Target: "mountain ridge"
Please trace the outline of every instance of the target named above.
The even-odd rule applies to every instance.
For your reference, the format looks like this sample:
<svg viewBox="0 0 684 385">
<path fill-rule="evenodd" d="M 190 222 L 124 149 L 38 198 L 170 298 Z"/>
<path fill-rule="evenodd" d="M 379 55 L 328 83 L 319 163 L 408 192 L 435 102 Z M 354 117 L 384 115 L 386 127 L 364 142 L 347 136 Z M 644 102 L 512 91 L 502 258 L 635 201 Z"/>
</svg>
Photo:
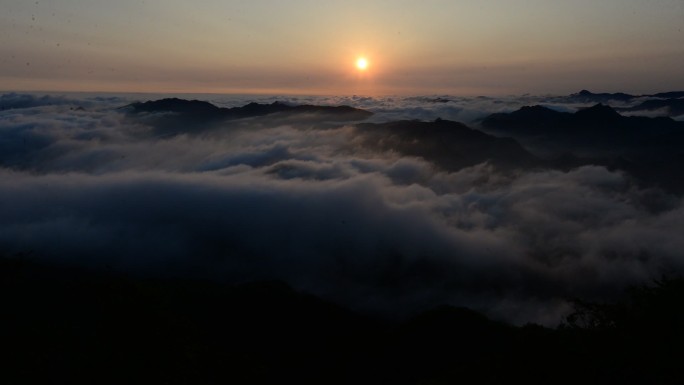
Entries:
<svg viewBox="0 0 684 385">
<path fill-rule="evenodd" d="M 404 155 L 421 157 L 449 171 L 453 171 L 485 162 L 490 162 L 503 169 L 509 169 L 533 167 L 541 164 L 539 159 L 527 151 L 515 139 L 497 137 L 469 127 L 462 123 L 448 120 L 438 119 L 434 121 L 403 120 L 380 123 L 361 123 L 356 125 L 357 132 L 361 135 L 363 145 L 386 151 L 391 150 L 396 151 Z"/>
<path fill-rule="evenodd" d="M 252 102 L 240 107 L 222 108 L 205 101 L 180 99 L 176 98 L 166 98 L 158 100 L 134 103 L 121 107 L 135 114 L 165 112 L 176 113 L 183 117 L 204 120 L 229 120 L 265 116 L 279 113 L 296 114 L 317 114 L 326 115 L 342 120 L 363 120 L 374 114 L 369 111 L 348 106 L 323 106 L 306 104 L 302 105 L 291 105 L 278 101 L 268 104 L 263 104 Z"/>
</svg>

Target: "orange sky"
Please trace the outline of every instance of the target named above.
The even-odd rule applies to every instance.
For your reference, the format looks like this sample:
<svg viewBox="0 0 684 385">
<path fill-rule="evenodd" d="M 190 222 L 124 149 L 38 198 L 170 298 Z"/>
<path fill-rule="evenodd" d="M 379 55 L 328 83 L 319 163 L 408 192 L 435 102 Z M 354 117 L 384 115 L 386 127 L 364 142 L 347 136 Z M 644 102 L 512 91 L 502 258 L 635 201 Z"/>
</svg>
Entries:
<svg viewBox="0 0 684 385">
<path fill-rule="evenodd" d="M 568 93 L 585 87 L 601 91 L 647 92 L 684 88 L 680 67 L 684 59 L 684 1 L 601 0 L 564 2 L 491 0 L 487 1 L 304 1 L 223 1 L 137 0 L 43 1 L 5 0 L 0 15 L 0 82 L 5 91 L 18 90 L 161 92 L 238 92 L 310 94 L 457 94 Z M 354 63 L 361 54 L 369 59 L 369 68 L 361 74 Z"/>
</svg>

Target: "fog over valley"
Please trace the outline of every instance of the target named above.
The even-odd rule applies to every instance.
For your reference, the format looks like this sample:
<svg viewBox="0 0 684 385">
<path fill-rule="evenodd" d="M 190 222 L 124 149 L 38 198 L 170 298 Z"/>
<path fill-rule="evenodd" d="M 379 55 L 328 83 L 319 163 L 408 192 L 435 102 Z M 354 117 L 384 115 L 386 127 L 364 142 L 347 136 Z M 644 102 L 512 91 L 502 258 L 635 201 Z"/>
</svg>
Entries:
<svg viewBox="0 0 684 385">
<path fill-rule="evenodd" d="M 643 95 L 581 93 L 561 96 L 458 97 L 446 95 L 423 97 L 347 97 L 5 93 L 0 100 L 0 252 L 7 257 L 21 255 L 46 263 L 153 277 L 184 277 L 232 284 L 275 280 L 366 314 L 403 318 L 442 304 L 468 307 L 496 319 L 520 325 L 529 321 L 555 327 L 569 312 L 571 299 L 610 300 L 618 297 L 628 286 L 683 272 L 684 186 L 678 171 L 683 165 L 684 121 L 679 93 Z"/>
</svg>

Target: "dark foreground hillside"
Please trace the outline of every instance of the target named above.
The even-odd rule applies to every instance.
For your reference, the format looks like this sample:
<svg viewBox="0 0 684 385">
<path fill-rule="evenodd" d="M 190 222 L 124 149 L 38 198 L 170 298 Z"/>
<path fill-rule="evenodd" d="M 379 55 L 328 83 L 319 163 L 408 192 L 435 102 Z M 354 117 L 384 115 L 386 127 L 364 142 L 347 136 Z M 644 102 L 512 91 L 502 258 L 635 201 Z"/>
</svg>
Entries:
<svg viewBox="0 0 684 385">
<path fill-rule="evenodd" d="M 568 384 L 681 383 L 684 373 L 681 363 L 684 356 L 684 279 L 665 279 L 647 287 L 634 288 L 621 303 L 603 305 L 577 301 L 575 311 L 560 328 L 550 329 L 534 325 L 516 327 L 496 322 L 465 308 L 441 307 L 404 321 L 372 319 L 291 289 L 283 283 L 271 282 L 231 285 L 192 280 L 152 279 L 41 265 L 23 256 L 0 259 L 2 315 L 0 326 L 3 358 L 0 370 L 0 384 L 48 383 L 53 384 L 272 384 L 286 381 L 298 384 L 474 384 L 543 383 Z"/>
</svg>

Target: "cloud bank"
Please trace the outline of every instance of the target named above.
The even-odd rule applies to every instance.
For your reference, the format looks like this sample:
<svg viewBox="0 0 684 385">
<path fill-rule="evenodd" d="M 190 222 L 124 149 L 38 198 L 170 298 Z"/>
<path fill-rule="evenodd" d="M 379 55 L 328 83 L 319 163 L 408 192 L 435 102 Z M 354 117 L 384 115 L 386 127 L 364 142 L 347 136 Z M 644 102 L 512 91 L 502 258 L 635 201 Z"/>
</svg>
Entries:
<svg viewBox="0 0 684 385">
<path fill-rule="evenodd" d="M 205 277 L 232 282 L 275 279 L 364 311 L 405 315 L 443 303 L 467 306 L 516 323 L 535 322 L 554 324 L 567 308 L 567 299 L 577 297 L 599 299 L 614 297 L 628 285 L 683 270 L 684 207 L 681 197 L 652 188 L 638 187 L 627 174 L 590 165 L 563 171 L 544 169 L 504 171 L 487 162 L 449 172 L 420 157 L 405 156 L 391 149 L 363 146 L 365 132 L 349 124 L 319 126 L 309 120 L 252 118 L 200 130 L 194 128 L 161 137 L 157 128 L 114 107 L 113 101 L 88 99 L 88 109 L 72 109 L 72 103 L 42 102 L 21 97 L 24 107 L 0 111 L 0 251 L 5 254 L 29 253 L 38 259 L 145 274 Z M 353 106 L 371 108 L 377 115 L 425 117 L 443 113 L 449 102 L 404 99 L 400 100 L 358 100 Z M 462 110 L 475 111 L 498 103 L 473 98 Z M 501 102 L 492 112 L 514 107 L 514 101 Z M 312 100 L 324 104 L 346 104 L 341 99 Z"/>
</svg>

